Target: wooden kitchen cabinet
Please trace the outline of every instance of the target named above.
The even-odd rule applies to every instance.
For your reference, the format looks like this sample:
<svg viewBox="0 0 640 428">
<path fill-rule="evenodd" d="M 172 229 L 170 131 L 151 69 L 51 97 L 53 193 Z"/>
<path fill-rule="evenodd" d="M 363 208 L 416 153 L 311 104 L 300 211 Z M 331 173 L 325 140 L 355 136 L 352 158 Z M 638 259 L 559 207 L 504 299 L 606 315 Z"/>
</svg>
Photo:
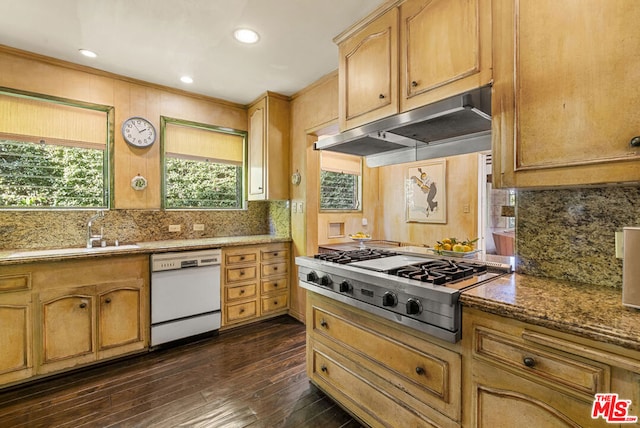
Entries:
<svg viewBox="0 0 640 428">
<path fill-rule="evenodd" d="M 342 131 L 397 113 L 399 108 L 398 99 L 398 8 L 392 8 L 382 15 L 343 41 L 337 40 L 339 52 L 339 126 Z"/>
<path fill-rule="evenodd" d="M 591 419 L 591 413 L 595 393 L 618 393 L 621 399 L 638 400 L 638 353 L 599 343 L 479 311 L 463 308 L 463 347 L 466 360 L 463 378 L 467 380 L 463 386 L 465 407 L 470 409 L 464 426 L 480 427 L 489 426 L 542 426 L 546 427 L 609 426 L 604 419 Z"/>
<path fill-rule="evenodd" d="M 0 334 L 0 387 L 32 378 L 86 365 L 110 358 L 145 350 L 148 344 L 148 305 L 149 263 L 148 256 L 136 255 L 37 263 L 28 263 L 3 267 L 0 277 L 0 320 L 2 327 Z"/>
<path fill-rule="evenodd" d="M 290 103 L 287 97 L 268 91 L 265 95 L 249 106 L 248 113 L 249 128 L 248 143 L 248 200 L 289 200 L 289 180 L 290 114 Z"/>
<path fill-rule="evenodd" d="M 289 265 L 289 244 L 284 243 L 223 248 L 223 283 L 221 289 L 223 306 L 222 327 L 239 325 L 287 313 L 288 309 L 289 289 L 288 285 Z"/>
<path fill-rule="evenodd" d="M 493 174 L 494 186 L 526 188 L 640 181 L 640 148 L 629 144 L 633 137 L 640 135 L 640 124 L 636 107 L 640 104 L 640 92 L 636 86 L 640 78 L 639 67 L 640 35 L 636 30 L 640 17 L 640 11 L 635 0 L 536 1 L 493 0 L 494 90 L 492 101 Z"/>
<path fill-rule="evenodd" d="M 400 111 L 406 111 L 489 84 L 492 78 L 491 39 L 491 0 L 408 0 L 400 5 Z"/>
<path fill-rule="evenodd" d="M 309 379 L 349 411 L 370 426 L 411 426 L 460 427 L 462 417 L 461 394 L 461 368 L 462 360 L 458 345 L 441 342 L 437 339 L 320 295 L 310 292 L 307 296 L 307 370 Z"/>
<path fill-rule="evenodd" d="M 335 38 L 339 48 L 339 124 L 341 130 L 347 130 L 398 113 L 413 109 L 490 84 L 492 77 L 491 25 L 491 0 L 408 0 L 403 2 L 395 2 L 385 5 L 390 8 L 370 22 L 364 22 Z"/>
<path fill-rule="evenodd" d="M 14 275 L 0 275 L 0 384 L 8 383 L 32 377 L 33 369 L 32 322 L 31 276 L 27 274 L 20 274 Z"/>
</svg>

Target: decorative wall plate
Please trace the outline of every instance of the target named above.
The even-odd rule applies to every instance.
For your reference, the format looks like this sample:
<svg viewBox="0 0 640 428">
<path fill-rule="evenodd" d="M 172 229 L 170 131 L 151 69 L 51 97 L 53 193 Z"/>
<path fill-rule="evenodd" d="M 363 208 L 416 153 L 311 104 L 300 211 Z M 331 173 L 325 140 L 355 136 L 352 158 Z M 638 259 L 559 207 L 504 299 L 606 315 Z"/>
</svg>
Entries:
<svg viewBox="0 0 640 428">
<path fill-rule="evenodd" d="M 148 183 L 146 178 L 140 175 L 137 175 L 131 179 L 131 185 L 133 189 L 138 191 L 142 190 L 146 188 Z"/>
</svg>

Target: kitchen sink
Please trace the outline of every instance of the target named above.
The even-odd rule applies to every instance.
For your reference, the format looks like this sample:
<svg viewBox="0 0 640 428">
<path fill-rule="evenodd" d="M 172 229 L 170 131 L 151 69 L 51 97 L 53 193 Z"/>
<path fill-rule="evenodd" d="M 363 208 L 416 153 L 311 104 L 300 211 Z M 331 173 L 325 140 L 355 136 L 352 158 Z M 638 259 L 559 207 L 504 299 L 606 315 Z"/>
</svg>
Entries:
<svg viewBox="0 0 640 428">
<path fill-rule="evenodd" d="M 30 250 L 11 253 L 7 258 L 19 258 L 42 257 L 51 257 L 67 255 L 75 255 L 99 253 L 105 253 L 117 251 L 123 251 L 141 248 L 135 244 L 129 244 L 126 245 L 86 248 L 63 248 L 57 249 L 35 250 Z"/>
</svg>

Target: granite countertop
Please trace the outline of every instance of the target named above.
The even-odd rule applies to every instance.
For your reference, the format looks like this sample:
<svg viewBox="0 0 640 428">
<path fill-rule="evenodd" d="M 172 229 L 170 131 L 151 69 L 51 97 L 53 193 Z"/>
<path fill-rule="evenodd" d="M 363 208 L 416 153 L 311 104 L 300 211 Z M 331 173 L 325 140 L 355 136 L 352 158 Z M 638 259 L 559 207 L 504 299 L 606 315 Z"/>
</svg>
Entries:
<svg viewBox="0 0 640 428">
<path fill-rule="evenodd" d="M 602 342 L 640 351 L 640 311 L 622 305 L 621 289 L 517 274 L 511 274 L 493 280 L 487 283 L 461 293 L 460 301 L 464 307 L 469 307 L 572 334 Z"/>
<path fill-rule="evenodd" d="M 91 249 L 81 248 L 47 249 L 42 250 L 38 249 L 28 250 L 30 249 L 0 250 L 0 266 L 5 265 L 18 264 L 28 262 L 57 261 L 82 258 L 101 257 L 116 255 L 135 254 L 147 254 L 174 251 L 198 250 L 231 246 L 291 242 L 291 237 L 279 237 L 271 235 L 250 235 L 246 236 L 235 236 L 177 240 L 153 241 L 119 246 L 97 247 Z"/>
</svg>

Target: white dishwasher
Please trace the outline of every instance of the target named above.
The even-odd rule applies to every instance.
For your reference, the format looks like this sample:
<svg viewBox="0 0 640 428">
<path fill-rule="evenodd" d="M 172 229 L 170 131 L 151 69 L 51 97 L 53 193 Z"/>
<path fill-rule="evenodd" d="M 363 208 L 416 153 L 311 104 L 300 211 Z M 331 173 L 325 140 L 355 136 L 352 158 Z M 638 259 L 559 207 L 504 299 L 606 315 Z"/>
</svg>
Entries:
<svg viewBox="0 0 640 428">
<path fill-rule="evenodd" d="M 221 323 L 220 284 L 220 271 L 221 249 L 163 253 L 151 255 L 151 347 L 191 336 L 219 330 Z"/>
</svg>

